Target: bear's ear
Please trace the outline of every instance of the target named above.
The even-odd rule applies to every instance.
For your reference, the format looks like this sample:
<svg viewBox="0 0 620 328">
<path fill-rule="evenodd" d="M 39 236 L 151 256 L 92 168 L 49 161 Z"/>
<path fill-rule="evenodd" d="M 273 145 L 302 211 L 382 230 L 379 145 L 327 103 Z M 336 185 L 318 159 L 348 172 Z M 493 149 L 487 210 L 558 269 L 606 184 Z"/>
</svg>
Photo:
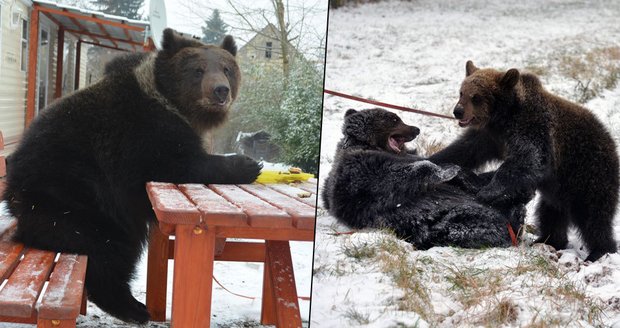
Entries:
<svg viewBox="0 0 620 328">
<path fill-rule="evenodd" d="M 357 113 L 358 112 L 354 109 L 348 109 L 346 112 L 344 117 L 347 117 L 353 114 Z"/>
<path fill-rule="evenodd" d="M 189 39 L 184 37 L 180 35 L 174 30 L 170 28 L 166 28 L 163 32 L 162 43 L 163 52 L 164 51 L 174 54 L 183 48 L 187 47 L 198 46 L 202 44 L 200 42 L 193 39 Z"/>
<path fill-rule="evenodd" d="M 479 68 L 475 66 L 471 60 L 468 60 L 466 64 L 466 77 L 472 74 L 479 69 Z"/>
<path fill-rule="evenodd" d="M 170 28 L 166 28 L 163 32 L 162 42 L 162 46 L 163 50 L 176 52 L 176 47 L 178 43 L 178 40 L 180 37 L 174 30 Z"/>
<path fill-rule="evenodd" d="M 514 87 L 518 82 L 520 77 L 520 74 L 518 70 L 513 68 L 508 70 L 501 79 L 500 84 L 502 88 L 506 89 L 510 89 Z"/>
<path fill-rule="evenodd" d="M 233 37 L 230 35 L 226 35 L 221 45 L 221 48 L 227 51 L 233 55 L 234 56 L 236 56 L 237 51 L 237 47 Z"/>
</svg>

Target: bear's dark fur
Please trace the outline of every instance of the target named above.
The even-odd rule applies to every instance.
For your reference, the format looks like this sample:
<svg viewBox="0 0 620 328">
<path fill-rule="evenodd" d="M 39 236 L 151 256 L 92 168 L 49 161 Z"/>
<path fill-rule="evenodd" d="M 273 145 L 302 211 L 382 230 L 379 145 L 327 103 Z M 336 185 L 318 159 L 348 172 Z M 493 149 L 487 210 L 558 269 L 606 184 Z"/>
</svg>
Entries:
<svg viewBox="0 0 620 328">
<path fill-rule="evenodd" d="M 122 320 L 142 323 L 150 319 L 146 308 L 131 295 L 129 283 L 147 238 L 149 222 L 153 222 L 154 215 L 145 191 L 145 183 L 149 181 L 180 183 L 248 183 L 255 181 L 261 166 L 249 157 L 209 155 L 203 150 L 201 136 L 207 129 L 222 123 L 237 94 L 240 72 L 234 57 L 236 48 L 231 37 L 227 37 L 222 46 L 208 45 L 179 36 L 168 28 L 163 35 L 163 50 L 156 53 L 123 57 L 111 63 L 101 81 L 52 104 L 35 119 L 10 159 L 6 190 L 3 196 L 12 214 L 17 217 L 18 223 L 15 239 L 31 247 L 88 255 L 86 286 L 89 298 L 103 310 Z"/>
<path fill-rule="evenodd" d="M 590 252 L 586 260 L 595 261 L 606 253 L 617 252 L 617 247 L 613 235 L 613 220 L 618 199 L 619 177 L 619 164 L 615 144 L 608 131 L 594 115 L 583 107 L 554 95 L 545 90 L 536 76 L 513 69 L 503 72 L 491 69 L 479 69 L 469 60 L 466 65 L 466 77 L 461 86 L 461 96 L 453 112 L 462 127 L 469 126 L 463 135 L 445 149 L 430 158 L 435 163 L 450 163 L 473 169 L 491 160 L 498 159 L 504 160 L 489 184 L 478 193 L 477 198 L 487 203 L 496 204 L 529 201 L 538 189 L 541 197 L 537 210 L 539 233 L 538 242 L 544 242 L 558 249 L 564 249 L 567 244 L 567 229 L 570 223 L 575 225 Z"/>
<path fill-rule="evenodd" d="M 500 211 L 476 202 L 474 198 L 475 193 L 488 181 L 470 172 L 460 172 L 457 166 L 448 166 L 443 168 L 406 151 L 403 144 L 414 139 L 420 133 L 418 128 L 404 124 L 396 114 L 378 108 L 359 111 L 351 110 L 346 112 L 343 128 L 344 137 L 338 144 L 333 166 L 325 182 L 322 195 L 324 204 L 331 214 L 341 222 L 353 228 L 386 228 L 394 231 L 396 235 L 407 240 L 421 250 L 434 246 L 449 245 L 472 248 L 491 246 L 507 247 L 512 243 L 506 224 L 511 223 L 516 232 L 524 219 L 524 205 L 515 206 L 505 211 Z"/>
</svg>

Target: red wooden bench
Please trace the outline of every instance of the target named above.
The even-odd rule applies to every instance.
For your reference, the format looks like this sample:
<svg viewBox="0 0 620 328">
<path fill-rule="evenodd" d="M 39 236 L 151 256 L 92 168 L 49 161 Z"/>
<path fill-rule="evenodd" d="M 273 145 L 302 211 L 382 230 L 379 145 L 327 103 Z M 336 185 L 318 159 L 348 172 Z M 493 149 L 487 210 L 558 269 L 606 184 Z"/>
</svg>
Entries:
<svg viewBox="0 0 620 328">
<path fill-rule="evenodd" d="M 78 315 L 86 313 L 86 295 L 84 291 L 84 283 L 86 271 L 87 257 L 83 255 L 65 254 L 26 248 L 21 244 L 13 242 L 11 238 L 16 226 L 16 220 L 6 216 L 0 216 L 0 287 L 0 322 L 23 323 L 37 324 L 37 327 L 54 328 L 76 327 L 76 319 Z M 6 175 L 6 166 L 4 156 L 0 156 L 0 179 Z M 4 145 L 0 131 L 0 151 Z M 0 180 L 0 192 L 4 189 L 4 181 Z"/>
</svg>

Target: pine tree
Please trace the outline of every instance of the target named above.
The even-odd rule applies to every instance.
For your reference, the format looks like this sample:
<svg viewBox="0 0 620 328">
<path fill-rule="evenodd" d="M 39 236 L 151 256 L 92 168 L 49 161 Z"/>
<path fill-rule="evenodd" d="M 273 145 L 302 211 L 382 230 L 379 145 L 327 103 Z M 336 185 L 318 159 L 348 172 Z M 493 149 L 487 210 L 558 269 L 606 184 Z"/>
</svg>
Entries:
<svg viewBox="0 0 620 328">
<path fill-rule="evenodd" d="M 214 9 L 212 14 L 206 22 L 206 26 L 201 27 L 203 33 L 202 42 L 209 44 L 219 44 L 223 39 L 227 32 L 228 26 L 222 19 L 220 13 L 218 9 Z"/>
<path fill-rule="evenodd" d="M 144 0 L 93 0 L 92 3 L 99 10 L 107 14 L 121 16 L 126 17 L 130 19 L 141 19 L 141 15 L 137 12 L 143 7 Z"/>
</svg>

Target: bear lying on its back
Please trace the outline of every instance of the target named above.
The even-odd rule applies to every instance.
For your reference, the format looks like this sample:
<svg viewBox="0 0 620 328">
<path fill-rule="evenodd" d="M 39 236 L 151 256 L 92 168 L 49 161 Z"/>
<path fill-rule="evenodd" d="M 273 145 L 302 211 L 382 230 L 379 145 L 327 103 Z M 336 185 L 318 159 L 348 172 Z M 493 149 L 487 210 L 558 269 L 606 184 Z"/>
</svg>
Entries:
<svg viewBox="0 0 620 328">
<path fill-rule="evenodd" d="M 163 38 L 163 50 L 152 54 L 132 55 L 116 60 L 106 68 L 106 74 L 101 81 L 52 104 L 41 113 L 26 132 L 18 148 L 11 156 L 4 199 L 18 222 L 15 239 L 31 247 L 89 255 L 85 286 L 89 299 L 105 311 L 123 320 L 144 323 L 150 318 L 146 308 L 131 295 L 129 283 L 147 238 L 148 223 L 155 218 L 144 187 L 147 181 L 180 183 L 251 183 L 261 170 L 257 162 L 245 156 L 222 157 L 208 154 L 203 150 L 201 136 L 207 129 L 222 124 L 238 92 L 240 73 L 235 59 L 236 47 L 231 37 L 226 37 L 221 46 L 208 45 L 178 36 L 174 31 L 166 29 Z"/>
<path fill-rule="evenodd" d="M 346 111 L 343 129 L 344 138 L 338 144 L 334 163 L 323 189 L 323 200 L 330 213 L 343 223 L 353 228 L 386 228 L 394 231 L 396 235 L 407 240 L 421 250 L 435 246 L 450 245 L 472 248 L 491 246 L 507 247 L 512 243 L 506 224 L 511 223 L 515 232 L 519 229 L 525 215 L 524 206 L 520 204 L 502 211 L 485 206 L 475 201 L 474 194 L 488 182 L 483 176 L 479 177 L 470 172 L 460 172 L 457 166 L 441 167 L 405 151 L 404 144 L 417 136 L 420 129 L 404 124 L 396 114 L 380 109 L 371 109 L 359 111 L 351 110 Z"/>
</svg>

